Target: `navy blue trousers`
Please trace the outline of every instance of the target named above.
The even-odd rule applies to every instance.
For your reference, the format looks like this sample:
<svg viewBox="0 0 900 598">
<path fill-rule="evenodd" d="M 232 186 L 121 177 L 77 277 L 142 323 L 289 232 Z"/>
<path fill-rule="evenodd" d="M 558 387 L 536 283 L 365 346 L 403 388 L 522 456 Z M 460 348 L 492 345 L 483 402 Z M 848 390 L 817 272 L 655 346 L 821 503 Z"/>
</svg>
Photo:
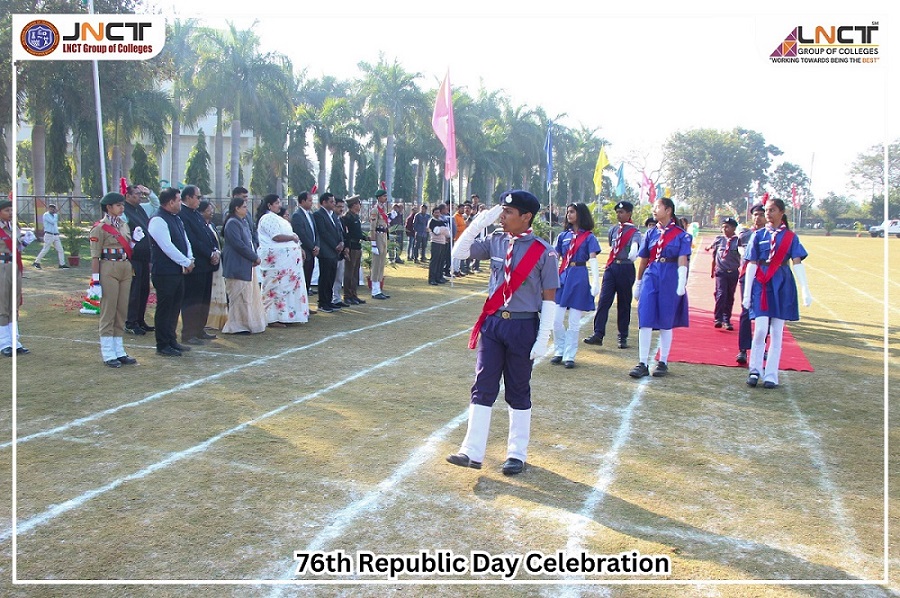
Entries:
<svg viewBox="0 0 900 598">
<path fill-rule="evenodd" d="M 730 272 L 717 270 L 715 276 L 715 307 L 714 314 L 715 320 L 724 323 L 730 323 L 733 310 L 734 298 L 739 276 L 738 270 L 734 270 Z"/>
<path fill-rule="evenodd" d="M 514 410 L 526 410 L 531 408 L 531 396 L 530 381 L 533 363 L 529 355 L 536 340 L 539 323 L 539 319 L 507 320 L 489 315 L 483 324 L 476 359 L 476 379 L 472 389 L 472 404 L 491 407 L 499 394 L 501 375 L 505 385 L 505 400 Z"/>
<path fill-rule="evenodd" d="M 619 338 L 628 338 L 631 315 L 631 306 L 636 273 L 634 265 L 630 263 L 624 264 L 613 263 L 608 266 L 603 275 L 598 305 L 594 320 L 594 334 L 600 337 L 604 337 L 608 318 L 608 314 L 614 299 L 617 301 L 617 328 Z"/>
<path fill-rule="evenodd" d="M 752 332 L 751 321 L 749 315 L 749 310 L 742 307 L 739 322 L 738 346 L 740 351 L 746 351 L 750 350 L 752 343 Z M 743 300 L 746 276 L 741 276 L 740 281 L 741 302 Z"/>
</svg>

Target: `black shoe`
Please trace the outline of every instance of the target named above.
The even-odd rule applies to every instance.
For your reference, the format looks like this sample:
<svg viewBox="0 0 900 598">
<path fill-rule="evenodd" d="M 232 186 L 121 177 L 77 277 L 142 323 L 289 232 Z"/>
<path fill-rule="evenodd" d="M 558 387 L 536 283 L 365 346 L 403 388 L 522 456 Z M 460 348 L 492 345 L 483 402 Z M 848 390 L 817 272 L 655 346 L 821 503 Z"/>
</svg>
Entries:
<svg viewBox="0 0 900 598">
<path fill-rule="evenodd" d="M 575 362 L 572 360 L 567 360 L 563 364 L 566 369 L 571 369 L 575 367 Z"/>
<path fill-rule="evenodd" d="M 560 364 L 562 361 L 562 356 L 557 355 L 551 358 L 550 361 L 551 364 Z"/>
<path fill-rule="evenodd" d="M 192 337 L 182 342 L 190 345 L 201 346 L 206 344 L 206 341 L 200 338 L 196 337 Z M 184 349 L 179 349 L 182 350 Z"/>
<path fill-rule="evenodd" d="M 716 321 L 714 325 L 714 327 L 718 329 L 718 328 L 722 328 L 722 324 L 723 325 L 721 321 Z"/>
<path fill-rule="evenodd" d="M 627 349 L 628 347 L 627 338 L 623 337 L 619 337 L 617 340 L 617 347 L 620 349 Z"/>
<path fill-rule="evenodd" d="M 59 269 L 70 269 L 70 266 L 69 266 L 65 264 L 59 266 Z"/>
<path fill-rule="evenodd" d="M 730 323 L 726 323 L 725 325 L 725 329 L 728 331 L 733 331 L 734 329 L 733 325 Z"/>
<path fill-rule="evenodd" d="M 469 457 L 463 453 L 458 453 L 446 457 L 446 461 L 457 466 L 477 469 L 481 469 L 483 463 L 472 461 Z"/>
<path fill-rule="evenodd" d="M 356 298 L 356 304 L 359 305 L 366 304 L 366 301 L 362 299 Z"/>
<path fill-rule="evenodd" d="M 43 268 L 39 262 L 34 262 L 33 265 L 34 268 L 39 270 Z"/>
<path fill-rule="evenodd" d="M 0 354 L 1 354 L 6 357 L 11 357 L 13 353 L 12 347 L 7 347 L 0 350 Z"/>
<path fill-rule="evenodd" d="M 439 283 L 434 281 L 429 281 L 429 285 L 435 286 L 439 286 Z"/>
<path fill-rule="evenodd" d="M 16 349 L 16 353 L 20 355 L 29 354 L 30 350 L 26 348 L 23 346 L 24 347 L 19 347 Z"/>
<path fill-rule="evenodd" d="M 155 331 L 155 327 L 149 325 L 144 322 L 142 322 L 138 325 L 146 332 L 153 332 Z"/>
<path fill-rule="evenodd" d="M 108 367 L 115 368 L 121 368 L 123 364 L 117 359 L 111 359 L 104 362 Z"/>
<path fill-rule="evenodd" d="M 453 275 L 455 277 L 464 277 L 465 275 L 464 273 L 460 272 L 454 272 Z"/>
<path fill-rule="evenodd" d="M 735 359 L 735 361 L 739 364 L 743 365 L 747 363 L 747 354 L 746 350 L 740 350 Z"/>
<path fill-rule="evenodd" d="M 147 334 L 143 328 L 138 325 L 130 324 L 126 324 L 124 328 L 125 332 L 135 335 L 139 336 Z"/>
<path fill-rule="evenodd" d="M 137 364 L 137 360 L 134 358 L 126 354 L 126 355 L 117 358 L 119 362 L 124 365 L 133 365 Z"/>
<path fill-rule="evenodd" d="M 342 302 L 344 301 L 340 301 L 336 303 L 331 304 L 336 308 L 341 308 L 350 307 L 351 305 L 350 303 Z"/>
<path fill-rule="evenodd" d="M 767 389 L 773 389 L 777 387 L 777 384 L 773 382 L 769 381 L 764 381 L 763 386 Z"/>
<path fill-rule="evenodd" d="M 508 458 L 504 463 L 502 467 L 502 473 L 505 475 L 514 475 L 519 474 L 523 472 L 525 468 L 525 462 L 518 459 L 512 458 Z"/>
<path fill-rule="evenodd" d="M 339 302 L 337 303 L 332 303 L 328 306 L 330 307 L 334 310 L 339 310 L 343 308 L 344 307 L 343 303 Z"/>
<path fill-rule="evenodd" d="M 653 377 L 662 377 L 667 375 L 669 370 L 667 364 L 664 362 L 657 362 L 657 363 L 652 374 Z"/>
<path fill-rule="evenodd" d="M 352 298 L 344 298 L 343 303 L 350 305 L 357 305 L 359 304 L 357 300 Z"/>
<path fill-rule="evenodd" d="M 329 306 L 318 306 L 318 311 L 325 313 L 332 313 L 336 310 L 335 309 Z"/>
<path fill-rule="evenodd" d="M 634 367 L 629 373 L 629 377 L 638 378 L 648 376 L 650 372 L 646 364 L 642 362 Z"/>
<path fill-rule="evenodd" d="M 603 342 L 603 337 L 596 334 L 593 334 L 592 336 L 582 339 L 585 344 L 593 345 L 602 346 Z"/>
<path fill-rule="evenodd" d="M 197 335 L 197 338 L 204 340 L 212 340 L 217 339 L 217 335 L 208 333 L 204 331 Z"/>
<path fill-rule="evenodd" d="M 385 300 L 389 298 L 389 296 L 382 294 L 384 293 L 380 293 L 378 294 L 373 296 L 373 299 L 381 300 Z"/>
<path fill-rule="evenodd" d="M 157 348 L 156 355 L 168 356 L 172 356 L 181 357 L 183 352 L 170 346 L 166 346 L 168 347 Z"/>
<path fill-rule="evenodd" d="M 746 382 L 748 386 L 752 387 L 756 387 L 759 381 L 759 377 L 760 377 L 758 372 L 751 372 L 748 376 L 747 382 Z"/>
<path fill-rule="evenodd" d="M 404 264 L 404 261 L 402 259 L 398 258 L 396 258 L 395 261 L 396 264 Z"/>
<path fill-rule="evenodd" d="M 181 352 L 187 352 L 191 351 L 191 348 L 178 343 L 179 342 L 173 341 L 170 343 L 170 347 L 175 350 Z"/>
</svg>

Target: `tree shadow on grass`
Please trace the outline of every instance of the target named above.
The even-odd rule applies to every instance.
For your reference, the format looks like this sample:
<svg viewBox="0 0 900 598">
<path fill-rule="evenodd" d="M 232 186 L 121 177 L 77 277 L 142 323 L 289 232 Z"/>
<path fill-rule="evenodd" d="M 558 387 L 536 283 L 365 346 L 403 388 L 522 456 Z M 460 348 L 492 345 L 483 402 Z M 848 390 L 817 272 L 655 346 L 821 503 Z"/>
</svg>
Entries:
<svg viewBox="0 0 900 598">
<path fill-rule="evenodd" d="M 654 512 L 609 493 L 604 493 L 597 502 L 597 507 L 590 517 L 595 522 L 618 533 L 648 542 L 667 545 L 677 557 L 714 563 L 726 568 L 746 571 L 748 580 L 857 580 L 861 578 L 834 567 L 812 562 L 780 549 L 750 540 L 721 535 Z M 577 515 L 581 514 L 584 502 L 595 488 L 567 478 L 547 469 L 529 464 L 527 471 L 513 480 L 482 477 L 473 489 L 479 498 L 489 502 L 501 496 L 510 496 L 525 502 L 541 504 L 554 509 L 563 509 Z M 895 595 L 880 586 L 828 586 L 812 585 L 791 587 L 814 596 L 831 595 L 840 596 L 888 596 Z M 678 578 L 677 561 L 673 566 L 673 580 Z"/>
</svg>

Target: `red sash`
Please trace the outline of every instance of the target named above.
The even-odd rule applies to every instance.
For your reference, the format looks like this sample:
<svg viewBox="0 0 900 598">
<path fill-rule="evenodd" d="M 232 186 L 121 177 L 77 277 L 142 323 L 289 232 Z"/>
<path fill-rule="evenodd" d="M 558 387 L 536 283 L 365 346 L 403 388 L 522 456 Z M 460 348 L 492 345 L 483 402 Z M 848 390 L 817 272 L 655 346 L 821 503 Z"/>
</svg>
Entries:
<svg viewBox="0 0 900 598">
<path fill-rule="evenodd" d="M 648 261 L 648 265 L 656 260 L 657 256 L 661 256 L 662 252 L 666 247 L 675 237 L 684 232 L 679 226 L 674 226 L 664 232 L 661 239 L 657 242 L 660 245 L 656 245 L 651 249 Z"/>
<path fill-rule="evenodd" d="M 761 286 L 761 297 L 760 308 L 764 311 L 768 310 L 767 294 L 766 287 L 782 264 L 791 246 L 795 235 L 790 229 L 786 229 L 779 244 L 777 245 L 774 257 L 770 261 L 765 274 L 760 267 L 757 269 L 755 279 Z"/>
<path fill-rule="evenodd" d="M 540 241 L 534 240 L 511 274 L 509 283 L 508 296 L 512 295 L 528 277 L 543 253 L 545 248 Z M 487 317 L 495 312 L 503 305 L 507 290 L 507 284 L 505 279 L 486 300 L 481 314 L 474 326 L 470 337 L 468 346 L 471 350 L 476 348 L 479 334 L 482 326 Z"/>
<path fill-rule="evenodd" d="M 10 235 L 6 231 L 4 227 L 0 226 L 0 234 L 10 253 L 14 252 L 13 251 L 13 241 Z M 23 273 L 23 264 L 21 255 L 21 251 L 16 251 L 16 261 L 19 271 Z"/>
<path fill-rule="evenodd" d="M 101 228 L 117 240 L 124 250 L 129 260 L 132 259 L 133 250 L 127 239 L 115 228 L 110 224 L 105 223 L 101 224 Z M 96 223 L 100 225 L 100 222 Z"/>
<path fill-rule="evenodd" d="M 581 231 L 576 236 L 575 234 L 570 242 L 570 246 L 565 255 L 561 261 L 558 272 L 560 275 L 567 268 L 570 261 L 587 237 L 590 231 Z"/>
<path fill-rule="evenodd" d="M 377 210 L 379 214 L 384 221 L 386 225 L 389 225 L 389 219 L 386 213 L 379 204 L 378 206 L 377 204 Z"/>
<path fill-rule="evenodd" d="M 622 248 L 627 247 L 635 233 L 637 229 L 635 226 L 631 226 L 622 231 L 617 245 L 614 250 L 611 250 L 606 266 L 610 266 L 620 252 Z"/>
</svg>

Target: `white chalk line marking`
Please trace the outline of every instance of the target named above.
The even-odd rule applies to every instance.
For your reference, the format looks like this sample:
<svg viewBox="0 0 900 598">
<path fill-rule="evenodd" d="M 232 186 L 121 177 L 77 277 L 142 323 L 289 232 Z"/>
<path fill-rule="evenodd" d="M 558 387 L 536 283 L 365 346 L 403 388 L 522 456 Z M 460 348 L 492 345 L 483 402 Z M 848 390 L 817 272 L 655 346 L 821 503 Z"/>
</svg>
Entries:
<svg viewBox="0 0 900 598">
<path fill-rule="evenodd" d="M 840 535 L 835 541 L 836 545 L 840 546 L 846 558 L 857 568 L 861 567 L 865 557 L 860 545 L 859 538 L 851 522 L 843 503 L 840 491 L 833 481 L 825 456 L 821 436 L 813 429 L 804 413 L 802 412 L 794 395 L 792 385 L 788 383 L 784 387 L 787 391 L 788 400 L 795 417 L 800 423 L 800 432 L 814 468 L 819 475 L 819 485 L 829 501 L 831 513 Z M 864 579 L 866 575 L 860 574 L 859 578 Z M 782 375 L 789 378 L 785 371 Z"/>
<path fill-rule="evenodd" d="M 824 270 L 811 266 L 807 266 L 809 269 L 822 274 L 836 281 L 846 287 L 854 291 L 858 294 L 883 307 L 886 305 L 884 300 L 875 297 L 849 284 L 830 273 Z M 900 309 L 894 307 L 888 304 L 886 308 L 895 313 L 900 313 Z"/>
<path fill-rule="evenodd" d="M 357 519 L 371 508 L 376 508 L 383 504 L 380 500 L 386 494 L 394 490 L 397 486 L 422 465 L 434 457 L 439 443 L 444 441 L 448 434 L 468 419 L 468 405 L 465 410 L 432 434 L 387 478 L 381 482 L 360 499 L 349 504 L 329 518 L 329 522 L 310 542 L 305 549 L 306 551 L 322 550 L 328 542 L 336 538 Z M 291 581 L 302 585 L 306 580 L 294 580 L 295 567 L 293 564 L 290 569 L 279 581 Z M 282 595 L 285 587 L 277 586 L 270 594 L 273 598 Z M 553 351 L 548 350 L 547 355 L 534 360 L 534 368 Z M 503 383 L 499 392 L 503 392 Z"/>
<path fill-rule="evenodd" d="M 601 463 L 596 474 L 596 480 L 590 493 L 585 500 L 578 514 L 569 515 L 568 533 L 569 537 L 565 551 L 572 553 L 582 550 L 588 526 L 593 523 L 596 510 L 602 502 L 615 479 L 619 461 L 619 454 L 630 436 L 634 412 L 640 403 L 649 381 L 643 378 L 633 392 L 631 400 L 623 412 L 621 421 L 609 449 L 601 458 Z M 574 586 L 563 586 L 560 590 L 560 596 L 581 596 L 581 589 Z M 584 579 L 584 576 L 570 576 L 576 579 Z"/>
<path fill-rule="evenodd" d="M 219 433 L 203 442 L 182 451 L 175 453 L 130 475 L 119 478 L 103 486 L 83 493 L 58 505 L 53 505 L 41 513 L 17 524 L 16 529 L 17 536 L 21 536 L 67 512 L 77 508 L 94 498 L 117 488 L 125 483 L 142 479 L 187 458 L 201 453 L 220 440 L 246 429 L 291 407 L 311 400 L 367 375 L 376 370 L 386 367 L 442 342 L 469 332 L 468 328 L 439 339 L 425 343 L 403 354 L 381 362 L 321 389 L 303 396 L 234 427 Z M 12 530 L 5 530 L 0 533 L 0 542 L 4 542 L 12 537 Z"/>
<path fill-rule="evenodd" d="M 19 445 L 36 439 L 55 435 L 77 426 L 81 426 L 96 421 L 125 409 L 136 407 L 174 393 L 189 389 L 236 373 L 246 368 L 259 365 L 302 351 L 310 349 L 328 342 L 354 334 L 393 324 L 464 300 L 477 295 L 470 294 L 387 321 L 352 330 L 339 332 L 307 345 L 291 348 L 276 354 L 257 359 L 190 382 L 181 384 L 166 390 L 155 393 L 139 400 L 123 404 L 80 418 L 50 429 L 17 438 L 15 442 Z M 12 441 L 0 444 L 0 449 L 10 448 Z"/>
<path fill-rule="evenodd" d="M 847 255 L 837 251 L 829 249 L 824 246 L 818 246 L 816 249 L 817 252 L 822 251 L 836 255 L 840 257 L 841 261 L 847 260 Z M 881 273 L 877 272 L 872 272 L 867 274 L 884 282 L 885 278 Z M 888 278 L 887 281 L 890 284 L 895 286 L 900 287 L 900 283 Z"/>
</svg>

